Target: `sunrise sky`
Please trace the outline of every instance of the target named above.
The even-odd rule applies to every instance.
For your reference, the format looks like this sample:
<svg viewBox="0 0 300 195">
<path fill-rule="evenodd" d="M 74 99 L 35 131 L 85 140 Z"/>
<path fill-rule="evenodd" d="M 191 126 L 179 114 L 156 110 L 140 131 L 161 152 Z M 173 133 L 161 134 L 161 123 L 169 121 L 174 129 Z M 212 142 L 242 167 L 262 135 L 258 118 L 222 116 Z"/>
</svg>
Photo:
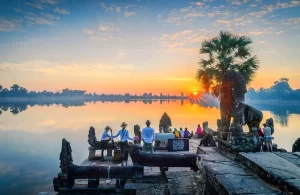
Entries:
<svg viewBox="0 0 300 195">
<path fill-rule="evenodd" d="M 185 93 L 201 90 L 200 85 L 194 80 L 198 61 L 202 56 L 198 54 L 201 42 L 206 39 L 217 36 L 220 30 L 227 30 L 232 32 L 249 36 L 253 39 L 252 53 L 257 55 L 261 62 L 260 67 L 254 82 L 249 86 L 256 88 L 271 86 L 274 81 L 282 77 L 289 77 L 292 88 L 300 88 L 300 0 L 203 0 L 199 1 L 179 0 L 137 0 L 133 1 L 119 0 L 109 0 L 105 1 L 93 0 L 80 1 L 76 0 L 1 0 L 0 13 L 0 84 L 7 88 L 16 83 L 30 90 L 61 90 L 62 88 L 85 89 L 89 92 L 106 93 L 123 93 L 127 92 L 141 94 L 145 92 L 179 94 L 181 91 Z"/>
</svg>

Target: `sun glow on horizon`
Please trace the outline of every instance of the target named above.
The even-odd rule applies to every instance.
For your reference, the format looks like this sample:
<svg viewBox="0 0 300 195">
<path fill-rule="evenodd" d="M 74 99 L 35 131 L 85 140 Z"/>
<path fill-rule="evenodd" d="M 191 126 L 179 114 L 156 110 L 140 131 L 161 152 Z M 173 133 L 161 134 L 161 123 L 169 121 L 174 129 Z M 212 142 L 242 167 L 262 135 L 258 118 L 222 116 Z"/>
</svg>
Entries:
<svg viewBox="0 0 300 195">
<path fill-rule="evenodd" d="M 199 93 L 197 92 L 193 92 L 193 95 L 197 95 Z"/>
</svg>

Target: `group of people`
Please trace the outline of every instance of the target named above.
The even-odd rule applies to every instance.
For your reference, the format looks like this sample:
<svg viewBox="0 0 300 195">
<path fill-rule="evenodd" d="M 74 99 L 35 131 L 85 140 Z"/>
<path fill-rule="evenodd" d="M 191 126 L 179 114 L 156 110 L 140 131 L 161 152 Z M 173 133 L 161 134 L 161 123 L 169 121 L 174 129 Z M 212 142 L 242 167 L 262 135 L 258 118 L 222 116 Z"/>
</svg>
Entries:
<svg viewBox="0 0 300 195">
<path fill-rule="evenodd" d="M 192 133 L 189 132 L 187 128 L 186 127 L 184 131 L 181 127 L 179 131 L 178 130 L 177 128 L 174 128 L 173 134 L 175 135 L 175 138 L 191 138 L 193 135 L 193 130 Z"/>
<path fill-rule="evenodd" d="M 263 140 L 266 146 L 268 152 L 273 152 L 272 147 L 272 131 L 270 127 L 265 123 L 263 124 L 263 128 L 262 130 L 259 126 L 258 131 L 258 135 L 259 137 L 263 137 L 265 139 Z"/>
<path fill-rule="evenodd" d="M 105 146 L 109 141 L 113 142 L 113 138 L 116 138 L 120 136 L 120 147 L 121 157 L 122 167 L 123 165 L 124 153 L 125 149 L 129 147 L 128 142 L 128 140 L 133 140 L 131 141 L 135 140 L 129 136 L 129 131 L 125 128 L 129 125 L 124 122 L 121 124 L 121 128 L 116 135 L 112 135 L 112 131 L 111 127 L 107 126 L 104 131 L 101 138 L 101 146 L 102 150 L 101 155 L 103 161 L 104 159 L 104 154 L 103 156 Z M 146 122 L 146 127 L 142 129 L 141 138 L 144 143 L 143 147 L 143 151 L 150 151 L 150 153 L 154 153 L 153 144 L 155 137 L 155 133 L 154 129 L 150 126 L 151 123 L 148 119 Z M 110 136 L 109 131 L 111 131 L 111 135 Z"/>
</svg>

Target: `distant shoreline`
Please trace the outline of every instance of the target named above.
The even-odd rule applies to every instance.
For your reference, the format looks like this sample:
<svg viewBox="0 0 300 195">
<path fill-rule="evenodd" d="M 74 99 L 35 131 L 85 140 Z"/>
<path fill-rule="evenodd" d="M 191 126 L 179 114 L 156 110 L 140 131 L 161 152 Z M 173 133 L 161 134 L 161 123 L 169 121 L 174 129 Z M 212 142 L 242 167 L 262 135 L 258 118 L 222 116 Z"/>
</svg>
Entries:
<svg viewBox="0 0 300 195">
<path fill-rule="evenodd" d="M 52 102 L 63 101 L 134 101 L 153 100 L 184 100 L 188 99 L 187 97 L 181 98 L 119 98 L 99 97 L 95 98 L 93 97 L 89 97 L 69 96 L 71 97 L 66 96 L 64 97 L 0 97 L 0 102 L 28 102 L 32 101 L 45 102 L 45 101 L 49 102 L 54 101 Z"/>
<path fill-rule="evenodd" d="M 246 99 L 246 101 L 245 102 L 250 105 L 253 104 L 258 104 L 273 105 L 281 105 L 279 104 L 288 105 L 299 105 L 300 107 L 300 100 L 296 101 L 298 100 L 252 100 Z"/>
</svg>

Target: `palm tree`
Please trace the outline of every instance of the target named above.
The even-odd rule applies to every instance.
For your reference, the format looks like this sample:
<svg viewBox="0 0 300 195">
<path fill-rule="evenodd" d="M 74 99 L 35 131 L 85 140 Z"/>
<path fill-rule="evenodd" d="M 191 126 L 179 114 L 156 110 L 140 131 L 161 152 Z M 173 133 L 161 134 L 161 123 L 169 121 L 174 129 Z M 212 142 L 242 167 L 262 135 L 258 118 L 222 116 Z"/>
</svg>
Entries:
<svg viewBox="0 0 300 195">
<path fill-rule="evenodd" d="M 200 66 L 196 74 L 196 78 L 201 84 L 203 88 L 206 93 L 212 93 L 215 97 L 219 97 L 219 91 L 224 73 L 229 69 L 232 69 L 238 71 L 243 75 L 248 85 L 254 77 L 255 73 L 259 66 L 259 61 L 255 55 L 252 57 L 250 53 L 251 49 L 249 45 L 253 42 L 249 37 L 235 35 L 229 32 L 225 32 L 221 31 L 218 36 L 208 40 L 203 41 L 200 50 L 199 54 L 208 54 L 208 60 L 202 59 L 200 60 L 199 65 Z"/>
</svg>

